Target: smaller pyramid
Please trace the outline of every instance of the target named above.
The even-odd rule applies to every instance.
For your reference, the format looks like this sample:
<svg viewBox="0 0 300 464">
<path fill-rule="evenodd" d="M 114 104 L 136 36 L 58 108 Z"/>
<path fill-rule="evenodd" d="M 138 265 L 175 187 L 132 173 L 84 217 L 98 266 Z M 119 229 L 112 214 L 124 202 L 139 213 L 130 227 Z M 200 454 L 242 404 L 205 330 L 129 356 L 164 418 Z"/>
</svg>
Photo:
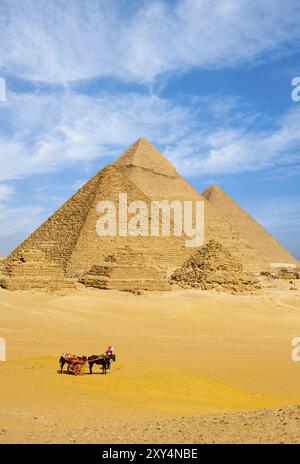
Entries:
<svg viewBox="0 0 300 464">
<path fill-rule="evenodd" d="M 32 250 L 21 250 L 15 253 L 5 266 L 5 274 L 0 274 L 0 286 L 9 290 L 29 290 L 33 289 L 51 291 L 57 291 L 76 287 L 75 280 L 66 278 L 64 272 L 57 263 L 49 260 L 43 251 L 31 249 Z"/>
<path fill-rule="evenodd" d="M 111 290 L 131 291 L 131 292 L 143 290 L 150 291 L 154 290 L 163 291 L 170 290 L 171 288 L 162 271 L 157 268 L 150 259 L 146 259 L 143 250 L 133 250 L 130 246 L 126 246 L 117 250 L 112 254 L 107 256 L 102 263 L 92 266 L 90 270 L 84 273 L 80 279 L 81 283 L 88 287 Z"/>
<path fill-rule="evenodd" d="M 202 194 L 211 204 L 222 218 L 231 224 L 237 231 L 264 260 L 271 266 L 282 262 L 282 265 L 289 264 L 299 265 L 298 261 L 268 232 L 258 223 L 226 193 L 223 189 L 216 185 L 213 185 L 206 189 Z"/>
<path fill-rule="evenodd" d="M 218 242 L 214 240 L 210 240 L 207 245 L 200 249 L 183 264 L 180 268 L 175 271 L 171 277 L 170 282 L 178 285 L 184 288 L 198 288 L 204 290 L 212 290 L 212 289 L 234 293 L 253 292 L 260 288 L 258 280 L 250 273 L 243 272 L 243 267 L 239 260 L 231 255 L 229 251 Z"/>
</svg>

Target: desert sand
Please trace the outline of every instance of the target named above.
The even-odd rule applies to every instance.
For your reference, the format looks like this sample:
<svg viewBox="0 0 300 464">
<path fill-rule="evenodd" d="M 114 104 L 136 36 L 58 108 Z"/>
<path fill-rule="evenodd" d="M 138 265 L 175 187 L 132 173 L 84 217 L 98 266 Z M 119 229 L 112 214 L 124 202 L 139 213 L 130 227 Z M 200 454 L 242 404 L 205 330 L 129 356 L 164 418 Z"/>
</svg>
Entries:
<svg viewBox="0 0 300 464">
<path fill-rule="evenodd" d="M 288 281 L 274 281 L 269 289 L 267 281 L 262 291 L 256 295 L 234 295 L 197 290 L 183 290 L 168 292 L 156 292 L 135 296 L 130 293 L 92 289 L 69 290 L 63 294 L 0 290 L 0 336 L 7 340 L 7 361 L 0 363 L 0 443 L 137 443 L 300 442 L 300 364 L 291 360 L 291 339 L 300 335 L 300 285 L 296 280 L 296 289 L 292 290 Z M 62 352 L 82 354 L 100 354 L 110 343 L 114 345 L 117 359 L 106 376 L 100 374 L 99 367 L 94 367 L 95 375 L 74 376 L 58 373 L 58 359 Z"/>
</svg>

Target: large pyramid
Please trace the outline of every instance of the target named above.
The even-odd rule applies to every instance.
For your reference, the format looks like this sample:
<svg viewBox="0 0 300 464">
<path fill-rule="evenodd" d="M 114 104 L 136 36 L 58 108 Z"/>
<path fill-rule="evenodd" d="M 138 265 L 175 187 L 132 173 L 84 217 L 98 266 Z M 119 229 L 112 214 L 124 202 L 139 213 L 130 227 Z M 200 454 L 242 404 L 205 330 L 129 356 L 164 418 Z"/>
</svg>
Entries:
<svg viewBox="0 0 300 464">
<path fill-rule="evenodd" d="M 119 193 L 127 192 L 128 203 L 134 200 L 141 200 L 149 206 L 148 220 L 150 224 L 151 216 L 150 204 L 152 200 L 166 199 L 189 200 L 203 200 L 205 205 L 205 243 L 212 239 L 218 240 L 241 263 L 245 271 L 257 272 L 269 269 L 269 261 L 264 258 L 254 242 L 250 243 L 240 226 L 238 216 L 234 221 L 229 214 L 228 220 L 213 206 L 212 202 L 199 194 L 184 178 L 180 176 L 170 162 L 154 147 L 146 139 L 140 139 L 114 163 L 103 169 L 89 181 L 31 235 L 0 265 L 0 285 L 12 288 L 9 282 L 13 282 L 13 288 L 40 288 L 44 286 L 50 289 L 73 285 L 69 279 L 82 280 L 82 276 L 95 275 L 109 256 L 119 250 L 122 256 L 122 263 L 110 267 L 112 273 L 111 284 L 117 280 L 112 276 L 121 275 L 125 269 L 133 274 L 140 265 L 134 265 L 132 261 L 134 253 L 128 253 L 128 265 L 124 263 L 124 250 L 137 250 L 140 255 L 145 257 L 145 262 L 151 262 L 150 268 L 145 265 L 144 282 L 153 275 L 153 280 L 161 283 L 157 286 L 162 288 L 160 275 L 166 279 L 195 252 L 195 248 L 185 247 L 185 237 L 163 236 L 154 237 L 150 236 L 109 236 L 101 237 L 97 234 L 96 225 L 98 217 L 97 206 L 100 200 L 111 200 L 119 209 Z M 138 285 L 135 277 L 128 275 L 129 280 L 135 281 L 135 289 Z M 37 256 L 42 265 L 37 266 Z M 38 268 L 43 276 L 40 280 Z M 56 282 L 53 287 L 53 280 L 55 275 Z"/>
<path fill-rule="evenodd" d="M 184 237 L 165 236 L 136 236 L 109 236 L 101 237 L 97 234 L 96 225 L 98 217 L 97 206 L 101 200 L 109 200 L 114 202 L 118 214 L 119 198 L 119 193 L 127 193 L 128 203 L 134 200 L 141 200 L 150 207 L 151 200 L 132 182 L 113 166 L 107 166 L 96 175 L 18 247 L 12 253 L 1 265 L 2 277 L 0 275 L 0 285 L 8 288 L 12 288 L 11 282 L 14 282 L 13 288 L 39 288 L 43 285 L 52 290 L 53 270 L 49 268 L 48 276 L 43 266 L 43 278 L 39 280 L 35 264 L 26 258 L 26 266 L 24 256 L 29 257 L 38 251 L 41 262 L 54 264 L 58 268 L 63 271 L 66 278 L 65 286 L 70 287 L 69 278 L 80 279 L 82 275 L 104 261 L 106 257 L 125 246 L 138 249 L 146 259 L 152 259 L 159 272 L 170 274 L 186 258 L 187 249 L 184 242 Z M 62 289 L 65 283 L 60 282 Z M 128 256 L 128 264 L 130 264 L 130 256 Z M 151 218 L 149 215 L 149 228 Z M 59 288 L 57 279 L 57 289 Z"/>
<path fill-rule="evenodd" d="M 222 189 L 218 186 L 211 186 L 204 191 L 202 195 L 210 202 L 224 220 L 228 221 L 248 242 L 252 247 L 256 249 L 265 260 L 272 266 L 277 266 L 289 264 L 299 265 L 298 261 L 268 232 L 258 223 L 243 209 Z"/>
<path fill-rule="evenodd" d="M 114 163 L 115 167 L 124 174 L 146 194 L 152 200 L 162 199 L 186 201 L 190 200 L 193 201 L 200 200 L 204 201 L 205 207 L 205 243 L 212 239 L 217 240 L 229 249 L 232 255 L 240 259 L 245 269 L 254 272 L 258 272 L 269 269 L 268 264 L 237 230 L 232 224 L 224 219 L 206 199 L 202 196 L 179 174 L 168 160 L 151 144 L 146 139 L 141 138 L 126 152 Z"/>
</svg>

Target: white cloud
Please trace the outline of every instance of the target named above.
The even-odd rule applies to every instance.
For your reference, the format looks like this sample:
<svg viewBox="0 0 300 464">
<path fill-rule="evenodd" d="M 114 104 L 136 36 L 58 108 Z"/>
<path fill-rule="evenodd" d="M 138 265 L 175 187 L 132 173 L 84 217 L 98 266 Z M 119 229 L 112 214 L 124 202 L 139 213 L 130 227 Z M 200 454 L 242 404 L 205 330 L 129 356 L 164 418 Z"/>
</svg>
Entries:
<svg viewBox="0 0 300 464">
<path fill-rule="evenodd" d="M 289 196 L 284 196 L 266 199 L 262 202 L 252 201 L 252 203 L 247 206 L 247 210 L 254 215 L 257 220 L 268 230 L 277 233 L 297 232 L 300 228 L 300 195 L 291 195 Z"/>
<path fill-rule="evenodd" d="M 9 206 L 10 200 L 14 198 L 15 190 L 13 186 L 6 184 L 0 184 L 0 238 L 8 237 L 15 235 L 27 233 L 33 230 L 33 225 L 38 226 L 43 216 L 44 212 L 42 208 L 24 206 L 16 207 Z"/>
<path fill-rule="evenodd" d="M 288 112 L 276 122 L 276 127 L 267 131 L 259 130 L 254 130 L 246 126 L 242 127 L 228 126 L 227 124 L 216 129 L 206 130 L 201 130 L 192 134 L 183 140 L 179 140 L 176 144 L 167 148 L 166 154 L 173 158 L 178 168 L 184 173 L 191 176 L 201 174 L 223 174 L 254 171 L 299 163 L 300 159 L 300 135 L 299 131 L 300 121 L 300 107 Z"/>
<path fill-rule="evenodd" d="M 0 172 L 0 181 L 19 178 L 42 172 L 48 172 L 64 168 L 70 165 L 76 166 L 80 162 L 84 163 L 102 157 L 115 157 L 140 137 L 145 136 L 154 142 L 158 141 L 163 144 L 168 142 L 172 142 L 186 133 L 188 123 L 192 123 L 192 115 L 190 110 L 154 96 L 136 94 L 106 95 L 93 98 L 85 96 L 66 93 L 58 96 L 40 96 L 29 94 L 9 95 L 8 103 L 5 109 L 5 121 L 0 129 L 0 160 L 2 168 Z"/>
<path fill-rule="evenodd" d="M 0 184 L 0 205 L 1 203 L 1 202 L 5 201 L 14 194 L 15 191 L 13 186 L 5 184 Z"/>
<path fill-rule="evenodd" d="M 134 2 L 128 8 L 128 2 L 96 0 L 70 0 L 46 2 L 42 0 L 2 0 L 0 4 L 0 63 L 9 73 L 29 79 L 56 82 L 84 79 L 96 76 L 113 76 L 125 81 L 152 82 L 160 73 L 182 71 L 192 68 L 214 68 L 234 65 L 252 61 L 270 51 L 286 53 L 300 37 L 298 0 L 290 0 L 283 8 L 281 0 L 226 0 L 183 0 L 171 2 L 161 0 Z"/>
<path fill-rule="evenodd" d="M 10 94 L 5 111 L 5 121 L 0 129 L 0 182 L 26 177 L 32 174 L 42 173 L 65 169 L 69 166 L 76 167 L 80 162 L 82 173 L 90 161 L 107 157 L 105 163 L 119 155 L 137 139 L 144 136 L 157 145 L 184 175 L 212 175 L 242 172 L 289 166 L 300 161 L 300 107 L 295 108 L 273 123 L 273 128 L 267 131 L 253 129 L 253 122 L 255 115 L 240 112 L 241 104 L 236 102 L 239 108 L 236 119 L 232 116 L 235 112 L 232 108 L 235 100 L 227 101 L 228 113 L 220 112 L 213 98 L 187 106 L 151 95 L 142 95 L 137 93 L 99 96 L 95 98 L 76 94 L 65 93 L 61 95 Z"/>
<path fill-rule="evenodd" d="M 276 197 L 266 198 L 266 197 L 260 200 L 252 198 L 251 201 L 243 205 L 250 214 L 264 227 L 271 233 L 300 261 L 299 231 L 300 229 L 300 195 L 295 195 L 284 195 Z"/>
<path fill-rule="evenodd" d="M 40 225 L 45 218 L 43 209 L 36 207 L 28 207 L 12 208 L 5 204 L 0 204 L 0 221 L 1 225 L 0 232 L 0 238 L 16 236 L 22 236 L 31 232 Z"/>
</svg>

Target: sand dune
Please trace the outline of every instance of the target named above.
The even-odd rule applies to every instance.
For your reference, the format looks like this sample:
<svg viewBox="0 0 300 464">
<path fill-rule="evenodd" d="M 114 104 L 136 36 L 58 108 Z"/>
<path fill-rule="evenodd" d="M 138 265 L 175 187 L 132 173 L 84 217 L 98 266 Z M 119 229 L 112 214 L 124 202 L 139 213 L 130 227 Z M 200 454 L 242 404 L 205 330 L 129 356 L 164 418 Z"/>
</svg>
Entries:
<svg viewBox="0 0 300 464">
<path fill-rule="evenodd" d="M 300 291 L 266 289 L 258 296 L 235 296 L 197 291 L 184 291 L 148 294 L 137 297 L 127 293 L 83 289 L 79 292 L 59 295 L 0 290 L 0 336 L 6 337 L 8 361 L 0 364 L 0 442 L 173 442 L 252 441 L 276 441 L 276 435 L 262 425 L 270 422 L 276 424 L 278 441 L 299 441 L 296 424 L 299 411 L 296 406 L 278 415 L 273 409 L 300 404 L 299 380 L 300 364 L 291 361 L 291 338 L 300 335 Z M 114 344 L 118 358 L 108 376 L 100 375 L 95 367 L 96 375 L 77 377 L 57 373 L 60 352 L 71 352 L 91 354 L 101 352 L 109 342 Z M 250 424 L 256 424 L 256 436 L 251 429 Z"/>
</svg>

